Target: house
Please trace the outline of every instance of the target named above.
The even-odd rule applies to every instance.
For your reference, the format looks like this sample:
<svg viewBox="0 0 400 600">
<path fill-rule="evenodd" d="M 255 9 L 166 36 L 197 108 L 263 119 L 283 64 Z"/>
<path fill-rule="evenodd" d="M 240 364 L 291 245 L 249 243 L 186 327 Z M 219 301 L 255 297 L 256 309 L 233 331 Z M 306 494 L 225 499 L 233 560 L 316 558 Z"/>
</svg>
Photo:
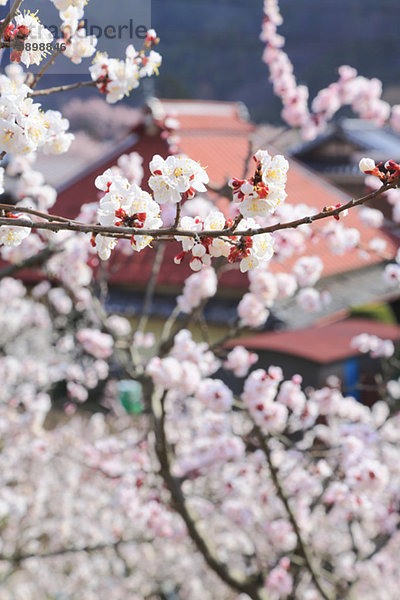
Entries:
<svg viewBox="0 0 400 600">
<path fill-rule="evenodd" d="M 355 197 L 361 196 L 365 191 L 364 181 L 365 177 L 360 171 L 358 165 L 360 159 L 365 156 L 372 158 L 378 163 L 385 162 L 390 159 L 400 162 L 400 136 L 388 127 L 380 128 L 370 121 L 364 119 L 346 118 L 328 125 L 323 133 L 310 142 L 302 143 L 291 149 L 291 155 L 312 170 Z"/>
<path fill-rule="evenodd" d="M 362 332 L 390 340 L 398 345 L 400 341 L 400 326 L 376 322 L 370 320 L 350 318 L 292 331 L 266 332 L 240 338 L 229 343 L 227 347 L 232 347 L 239 343 L 248 349 L 257 352 L 260 361 L 253 368 L 258 368 L 276 364 L 282 368 L 285 378 L 289 378 L 298 373 L 302 374 L 304 387 L 310 386 L 318 389 L 326 385 L 332 376 L 340 380 L 344 394 L 353 396 L 365 404 L 370 404 L 379 397 L 375 377 L 380 370 L 379 359 L 357 352 L 351 345 L 351 340 Z"/>
</svg>

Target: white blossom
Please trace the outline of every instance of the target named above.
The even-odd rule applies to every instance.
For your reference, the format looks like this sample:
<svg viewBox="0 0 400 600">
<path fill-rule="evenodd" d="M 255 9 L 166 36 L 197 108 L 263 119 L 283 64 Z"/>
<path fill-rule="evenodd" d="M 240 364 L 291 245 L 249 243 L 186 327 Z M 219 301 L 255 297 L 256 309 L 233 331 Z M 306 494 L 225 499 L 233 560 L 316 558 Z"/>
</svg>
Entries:
<svg viewBox="0 0 400 600">
<path fill-rule="evenodd" d="M 170 156 L 164 160 L 160 155 L 155 155 L 150 163 L 150 170 L 152 174 L 149 180 L 149 186 L 153 191 L 155 199 L 159 204 L 170 203 L 178 203 L 181 199 L 181 195 L 187 192 L 191 189 L 201 192 L 207 191 L 205 185 L 209 180 L 208 176 L 203 168 L 196 162 L 189 158 L 183 157 Z"/>
</svg>

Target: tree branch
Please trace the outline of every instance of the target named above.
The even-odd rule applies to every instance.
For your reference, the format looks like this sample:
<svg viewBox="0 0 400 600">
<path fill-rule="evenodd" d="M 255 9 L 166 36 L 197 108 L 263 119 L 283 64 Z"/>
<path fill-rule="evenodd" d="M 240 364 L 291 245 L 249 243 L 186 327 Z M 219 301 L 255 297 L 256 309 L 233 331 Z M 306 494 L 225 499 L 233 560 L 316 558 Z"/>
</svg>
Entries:
<svg viewBox="0 0 400 600">
<path fill-rule="evenodd" d="M 40 266 L 45 262 L 53 255 L 57 253 L 63 251 L 59 248 L 47 246 L 36 254 L 27 258 L 21 260 L 15 263 L 10 264 L 0 270 L 0 280 L 6 277 L 10 277 L 22 269 Z"/>
<path fill-rule="evenodd" d="M 57 221 L 48 223 L 35 222 L 29 223 L 22 219 L 14 219 L 0 218 L 0 225 L 5 225 L 17 227 L 27 227 L 33 229 L 42 229 L 54 231 L 68 230 L 94 234 L 101 234 L 109 237 L 129 239 L 133 235 L 148 236 L 158 239 L 169 238 L 175 236 L 196 238 L 225 238 L 234 236 L 239 237 L 252 237 L 265 233 L 270 233 L 287 229 L 294 229 L 305 224 L 311 224 L 315 221 L 338 216 L 345 211 L 365 203 L 398 186 L 400 182 L 400 176 L 389 183 L 385 184 L 379 189 L 364 196 L 357 200 L 352 199 L 347 203 L 333 210 L 324 211 L 293 221 L 262 227 L 258 229 L 254 228 L 239 231 L 235 230 L 242 217 L 238 218 L 231 227 L 220 230 L 206 230 L 198 232 L 187 230 L 182 230 L 174 226 L 161 229 L 143 229 L 131 227 L 89 225 L 76 221 L 54 217 Z M 8 212 L 22 212 L 23 208 L 14 207 L 10 208 L 7 204 Z M 40 217 L 44 218 L 45 213 L 40 213 Z"/>
<path fill-rule="evenodd" d="M 53 215 L 27 207 L 16 207 L 12 205 L 8 204 L 0 204 L 0 211 L 5 211 L 10 213 L 12 212 L 16 212 L 20 213 L 27 214 L 41 218 L 51 222 L 53 221 L 69 223 L 75 221 L 59 216 Z"/>
<path fill-rule="evenodd" d="M 166 247 L 165 243 L 161 243 L 158 247 L 156 251 L 152 267 L 152 271 L 146 290 L 143 306 L 138 324 L 135 332 L 142 332 L 145 330 L 148 319 L 148 315 L 150 310 L 155 290 L 157 280 L 162 264 Z"/>
<path fill-rule="evenodd" d="M 254 423 L 254 429 L 258 442 L 266 457 L 272 480 L 278 496 L 283 504 L 291 524 L 295 532 L 297 538 L 299 550 L 305 562 L 306 567 L 311 575 L 312 581 L 324 600 L 334 600 L 334 596 L 323 586 L 317 574 L 313 559 L 303 539 L 301 531 L 295 515 L 290 505 L 289 500 L 282 487 L 279 479 L 278 472 L 273 463 L 272 454 L 267 441 L 264 436 L 260 428 Z"/>
<path fill-rule="evenodd" d="M 32 91 L 28 96 L 32 97 L 41 96 L 46 96 L 50 95 L 54 93 L 63 92 L 74 90 L 83 87 L 94 87 L 97 85 L 97 81 L 86 81 L 82 82 L 78 82 L 71 84 L 56 86 L 49 88 Z"/>
<path fill-rule="evenodd" d="M 160 466 L 160 473 L 170 493 L 175 508 L 185 522 L 189 535 L 209 567 L 230 587 L 240 593 L 244 593 L 254 600 L 266 600 L 266 593 L 262 588 L 263 578 L 260 573 L 254 576 L 247 577 L 230 569 L 227 564 L 221 561 L 211 543 L 199 528 L 197 519 L 189 508 L 181 487 L 180 481 L 172 475 L 172 469 L 169 446 L 166 436 L 165 425 L 165 392 L 154 391 L 152 384 L 148 383 L 148 392 L 151 398 L 151 407 L 154 424 L 154 429 L 156 441 L 156 451 Z"/>
<path fill-rule="evenodd" d="M 175 229 L 177 229 L 179 228 L 181 213 L 181 202 L 178 202 L 176 208 L 176 214 L 174 224 Z"/>
<path fill-rule="evenodd" d="M 50 66 L 54 63 L 58 56 L 62 53 L 60 49 L 54 52 L 50 58 L 42 67 L 37 74 L 33 77 L 32 81 L 29 86 L 33 90 L 44 74 Z"/>
<path fill-rule="evenodd" d="M 91 553 L 106 549 L 112 548 L 113 549 L 122 545 L 133 543 L 141 543 L 136 539 L 132 539 L 130 540 L 120 540 L 113 542 L 103 543 L 92 546 L 89 545 L 81 547 L 71 548 L 62 548 L 57 550 L 36 554 L 38 553 L 32 553 L 9 555 L 0 554 L 0 561 L 7 562 L 17 566 L 22 562 L 31 559 L 45 559 L 64 555 L 66 554 L 82 552 Z M 147 540 L 143 540 L 144 543 Z"/>
</svg>

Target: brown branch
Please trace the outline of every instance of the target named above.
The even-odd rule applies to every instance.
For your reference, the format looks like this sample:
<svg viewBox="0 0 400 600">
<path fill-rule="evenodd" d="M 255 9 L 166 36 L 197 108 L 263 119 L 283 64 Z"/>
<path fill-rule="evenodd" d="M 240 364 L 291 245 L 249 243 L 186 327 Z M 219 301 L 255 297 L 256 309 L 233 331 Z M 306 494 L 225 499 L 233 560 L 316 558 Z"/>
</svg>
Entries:
<svg viewBox="0 0 400 600">
<path fill-rule="evenodd" d="M 32 90 L 34 89 L 49 67 L 52 66 L 57 58 L 62 52 L 61 50 L 56 50 L 52 55 L 49 60 L 45 63 L 36 75 L 34 76 L 32 81 L 29 86 Z"/>
<path fill-rule="evenodd" d="M 157 279 L 162 265 L 166 246 L 163 242 L 158 247 L 156 251 L 152 267 L 152 271 L 146 290 L 143 306 L 137 327 L 135 333 L 144 331 L 148 320 L 148 317 L 156 286 Z"/>
<path fill-rule="evenodd" d="M 254 423 L 254 431 L 261 447 L 267 460 L 268 465 L 272 481 L 276 490 L 277 494 L 283 505 L 297 537 L 298 547 L 302 557 L 304 558 L 305 564 L 311 576 L 313 583 L 321 595 L 326 600 L 334 600 L 334 596 L 325 588 L 321 582 L 314 565 L 314 561 L 303 538 L 297 519 L 293 511 L 288 498 L 283 489 L 280 482 L 277 470 L 273 463 L 271 450 L 260 428 Z"/>
<path fill-rule="evenodd" d="M 198 238 L 221 238 L 235 236 L 253 237 L 265 233 L 270 233 L 287 229 L 294 229 L 305 224 L 311 224 L 315 221 L 340 215 L 344 211 L 363 204 L 398 186 L 400 182 L 400 176 L 393 181 L 383 185 L 380 189 L 370 193 L 357 200 L 352 199 L 347 203 L 331 211 L 323 211 L 297 220 L 259 228 L 251 228 L 240 231 L 235 230 L 242 217 L 237 218 L 231 227 L 221 230 L 206 230 L 198 232 L 178 229 L 174 226 L 161 229 L 144 229 L 129 227 L 90 225 L 84 224 L 77 221 L 64 220 L 60 222 L 50 223 L 28 223 L 21 219 L 0 219 L 0 225 L 27 227 L 33 229 L 43 229 L 55 231 L 66 230 L 95 234 L 100 234 L 110 237 L 119 237 L 128 239 L 133 235 L 139 235 L 162 239 L 176 236 Z"/>
<path fill-rule="evenodd" d="M 8 265 L 0 270 L 0 280 L 6 277 L 10 277 L 14 275 L 19 271 L 28 268 L 40 266 L 45 262 L 52 256 L 58 252 L 63 251 L 54 247 L 46 246 L 46 247 L 34 255 L 16 262 Z"/>
<path fill-rule="evenodd" d="M 377 554 L 387 546 L 392 539 L 394 534 L 400 529 L 400 524 L 398 524 L 395 532 L 387 535 L 379 536 L 373 540 L 375 547 L 370 553 L 361 560 L 361 564 L 364 564 L 372 559 Z M 348 597 L 349 597 L 360 579 L 360 576 L 357 576 L 355 580 L 348 585 L 346 592 Z"/>
<path fill-rule="evenodd" d="M 22 227 L 29 228 L 33 230 L 47 230 L 56 232 L 65 230 L 79 232 L 83 233 L 100 234 L 115 238 L 130 239 L 133 234 L 137 234 L 133 228 L 121 227 L 105 227 L 98 225 L 87 225 L 77 222 L 67 220 L 51 222 L 30 222 L 22 218 L 10 218 L 0 217 L 0 225 L 5 225 L 11 227 Z"/>
<path fill-rule="evenodd" d="M 248 146 L 248 152 L 244 162 L 242 174 L 242 179 L 246 179 L 248 172 L 250 162 L 254 153 L 253 147 L 253 143 L 252 139 L 249 139 Z M 226 182 L 225 186 L 227 186 L 229 182 Z"/>
<path fill-rule="evenodd" d="M 165 428 L 165 394 L 153 390 L 152 383 L 147 383 L 147 391 L 151 400 L 151 408 L 154 424 L 157 457 L 160 463 L 160 473 L 170 493 L 175 508 L 185 522 L 189 535 L 209 567 L 230 587 L 240 593 L 244 593 L 254 600 L 266 600 L 266 594 L 263 588 L 263 578 L 261 573 L 253 576 L 246 576 L 230 569 L 228 565 L 218 558 L 217 553 L 209 539 L 200 530 L 197 519 L 188 506 L 187 501 L 182 490 L 180 481 L 172 475 L 172 468 L 169 445 L 167 440 Z"/>
<path fill-rule="evenodd" d="M 245 325 L 241 327 L 239 321 L 236 321 L 231 327 L 227 334 L 210 346 L 210 350 L 214 352 L 216 351 L 227 342 L 233 339 L 239 335 L 242 331 L 246 329 Z"/>
<path fill-rule="evenodd" d="M 89 545 L 75 548 L 62 548 L 57 550 L 36 554 L 38 553 L 31 553 L 11 555 L 0 554 L 0 561 L 7 562 L 18 566 L 22 562 L 33 558 L 36 559 L 45 559 L 64 555 L 66 554 L 84 552 L 91 553 L 106 549 L 120 547 L 118 546 L 133 543 L 138 543 L 138 540 L 134 538 L 130 540 L 120 540 L 113 542 L 99 544 L 92 546 Z"/>
<path fill-rule="evenodd" d="M 206 298 L 201 301 L 200 305 L 194 307 L 190 313 L 185 313 L 177 328 L 173 332 L 172 329 L 180 314 L 180 310 L 178 304 L 175 308 L 168 319 L 164 327 L 159 347 L 156 351 L 158 357 L 163 357 L 169 352 L 173 345 L 175 337 L 178 332 L 189 327 L 193 323 L 197 321 L 209 299 L 210 298 Z"/>
<path fill-rule="evenodd" d="M 394 534 L 398 532 L 400 528 L 400 523 L 398 523 L 395 532 L 387 535 L 379 536 L 373 540 L 375 547 L 363 560 L 363 562 L 370 560 L 377 554 L 386 547 L 393 538 Z"/>
<path fill-rule="evenodd" d="M 175 230 L 179 228 L 181 213 L 181 202 L 178 202 L 176 208 L 176 215 L 174 223 Z"/>
<path fill-rule="evenodd" d="M 311 513 L 318 506 L 319 506 L 330 483 L 337 480 L 337 476 L 341 468 L 340 462 L 335 467 L 330 476 L 326 477 L 324 482 L 323 482 L 321 491 L 317 497 L 313 501 L 310 506 Z"/>
<path fill-rule="evenodd" d="M 83 87 L 95 87 L 97 83 L 96 81 L 86 81 L 82 82 L 77 82 L 73 84 L 69 84 L 43 89 L 33 91 L 27 95 L 31 97 L 42 96 L 46 96 L 50 95 L 54 93 L 63 92 L 74 90 Z"/>
<path fill-rule="evenodd" d="M 27 207 L 23 207 L 15 206 L 7 204 L 0 204 L 0 211 L 4 210 L 9 213 L 20 213 L 32 215 L 46 220 L 51 222 L 54 221 L 69 223 L 75 221 L 59 216 L 53 215 Z"/>
</svg>

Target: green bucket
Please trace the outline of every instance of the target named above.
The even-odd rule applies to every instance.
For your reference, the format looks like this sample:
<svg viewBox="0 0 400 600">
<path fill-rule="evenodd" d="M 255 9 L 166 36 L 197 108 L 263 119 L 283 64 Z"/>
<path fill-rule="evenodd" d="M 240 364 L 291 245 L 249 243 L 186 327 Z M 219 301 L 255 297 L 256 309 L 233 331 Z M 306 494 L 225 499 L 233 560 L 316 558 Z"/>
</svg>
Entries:
<svg viewBox="0 0 400 600">
<path fill-rule="evenodd" d="M 131 380 L 122 380 L 118 382 L 119 400 L 124 408 L 128 414 L 142 414 L 144 410 L 144 407 L 142 399 L 142 386 L 139 382 Z"/>
</svg>

